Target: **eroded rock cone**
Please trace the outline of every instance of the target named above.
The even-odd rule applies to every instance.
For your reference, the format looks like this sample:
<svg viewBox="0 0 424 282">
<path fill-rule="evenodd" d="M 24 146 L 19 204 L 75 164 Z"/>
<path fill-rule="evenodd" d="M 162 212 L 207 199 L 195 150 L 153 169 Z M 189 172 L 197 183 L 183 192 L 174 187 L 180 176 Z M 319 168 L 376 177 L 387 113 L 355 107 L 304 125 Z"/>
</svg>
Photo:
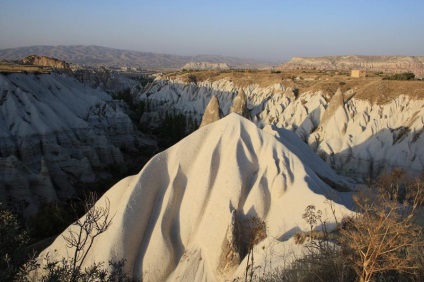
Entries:
<svg viewBox="0 0 424 282">
<path fill-rule="evenodd" d="M 240 252 L 241 254 L 240 245 L 240 239 L 242 235 L 240 228 L 240 224 L 238 219 L 236 210 L 232 210 L 231 215 L 231 221 L 228 228 L 226 236 L 226 240 L 224 242 L 222 247 L 222 251 L 220 261 L 220 268 L 224 273 L 230 270 L 234 270 L 233 268 L 239 265 L 241 261 Z"/>
<path fill-rule="evenodd" d="M 347 129 L 347 125 L 349 121 L 349 116 L 347 111 L 344 105 L 344 96 L 342 92 L 339 88 L 328 104 L 327 108 L 324 113 L 318 128 L 318 132 L 320 132 L 320 136 L 318 140 L 329 139 L 335 139 L 342 138 L 345 134 Z"/>
<path fill-rule="evenodd" d="M 204 114 L 202 118 L 202 121 L 199 128 L 214 122 L 220 119 L 221 118 L 220 109 L 218 98 L 214 95 L 211 99 L 206 108 Z"/>
<path fill-rule="evenodd" d="M 247 101 L 246 96 L 243 90 L 242 89 L 234 99 L 233 104 L 231 108 L 230 112 L 239 114 L 240 115 L 248 119 L 250 119 L 249 113 L 247 107 Z"/>
<path fill-rule="evenodd" d="M 326 125 L 330 118 L 334 116 L 335 112 L 341 107 L 344 107 L 344 97 L 342 92 L 340 88 L 339 87 L 335 94 L 331 99 L 326 110 L 323 115 L 320 125 L 322 127 Z"/>
</svg>

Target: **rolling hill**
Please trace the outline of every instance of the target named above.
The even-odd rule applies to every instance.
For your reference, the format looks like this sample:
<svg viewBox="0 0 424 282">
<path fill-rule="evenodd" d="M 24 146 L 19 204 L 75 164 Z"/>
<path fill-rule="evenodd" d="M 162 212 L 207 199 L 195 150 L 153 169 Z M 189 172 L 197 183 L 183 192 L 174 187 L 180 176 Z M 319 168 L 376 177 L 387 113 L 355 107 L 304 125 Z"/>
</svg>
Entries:
<svg viewBox="0 0 424 282">
<path fill-rule="evenodd" d="M 116 49 L 98 46 L 71 45 L 69 46 L 35 46 L 5 49 L 0 50 L 0 59 L 13 60 L 20 59 L 33 54 L 46 56 L 56 58 L 70 63 L 97 66 L 103 65 L 108 66 L 128 66 L 141 67 L 145 69 L 162 69 L 166 68 L 175 69 L 179 69 L 189 62 L 198 62 L 225 63 L 237 68 L 255 68 L 267 66 L 267 62 L 250 59 L 239 58 L 216 55 L 183 56 L 126 50 Z"/>
</svg>

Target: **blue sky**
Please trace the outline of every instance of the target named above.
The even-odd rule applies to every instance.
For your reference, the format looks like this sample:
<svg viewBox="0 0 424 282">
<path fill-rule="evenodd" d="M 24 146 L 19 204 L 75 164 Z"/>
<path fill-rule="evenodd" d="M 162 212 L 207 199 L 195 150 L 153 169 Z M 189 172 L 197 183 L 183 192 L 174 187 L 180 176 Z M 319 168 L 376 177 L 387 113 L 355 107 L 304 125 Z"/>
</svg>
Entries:
<svg viewBox="0 0 424 282">
<path fill-rule="evenodd" d="M 36 45 L 97 45 L 123 49 L 182 55 L 214 54 L 272 60 L 277 62 L 286 60 L 294 56 L 318 56 L 351 54 L 374 55 L 424 55 L 424 0 L 279 0 L 246 0 L 242 1 L 218 0 L 211 1 L 177 0 L 136 1 L 84 0 L 0 0 L 0 49 Z"/>
</svg>

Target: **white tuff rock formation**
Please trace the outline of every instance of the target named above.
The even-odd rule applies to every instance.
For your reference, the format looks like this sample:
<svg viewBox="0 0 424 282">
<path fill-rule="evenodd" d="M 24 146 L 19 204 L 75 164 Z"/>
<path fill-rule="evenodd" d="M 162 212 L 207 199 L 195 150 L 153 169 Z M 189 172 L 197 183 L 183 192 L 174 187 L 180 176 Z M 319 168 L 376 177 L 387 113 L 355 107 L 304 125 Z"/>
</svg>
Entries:
<svg viewBox="0 0 424 282">
<path fill-rule="evenodd" d="M 265 226 L 256 234 L 255 265 L 266 267 L 265 260 L 272 250 L 280 255 L 274 259 L 273 267 L 278 267 L 293 258 L 294 254 L 300 255 L 301 247 L 293 243 L 292 235 L 299 231 L 307 231 L 309 227 L 301 217 L 307 205 L 312 204 L 329 216 L 327 223 L 330 229 L 335 226 L 329 208 L 325 202 L 328 197 L 334 200 L 337 217 L 351 213 L 344 205 L 344 195 L 332 189 L 318 178 L 309 164 L 315 160 L 305 155 L 307 162 L 303 162 L 275 137 L 260 130 L 255 124 L 236 114 L 230 115 L 198 130 L 167 150 L 157 155 L 136 175 L 123 179 L 109 190 L 95 205 L 103 206 L 106 198 L 110 200 L 110 214 L 114 215 L 111 227 L 104 233 L 97 237 L 88 254 L 85 264 L 122 258 L 126 259 L 126 272 L 137 277 L 143 277 L 143 281 L 223 281 L 243 275 L 246 264 L 246 243 L 241 230 L 246 227 L 245 221 L 253 216 L 263 220 Z M 54 243 L 40 254 L 40 259 L 48 253 L 52 259 L 70 254 L 63 237 L 59 236 Z M 68 229 L 62 234 L 67 237 Z M 342 177 L 334 176 L 342 182 Z"/>
<path fill-rule="evenodd" d="M 210 101 L 207 106 L 203 115 L 201 125 L 200 123 L 200 128 L 206 125 L 216 121 L 220 119 L 222 116 L 220 109 L 219 102 L 216 96 L 212 96 Z"/>
<path fill-rule="evenodd" d="M 159 77 L 147 88 L 138 94 L 138 99 L 148 101 L 158 120 L 168 111 L 176 111 L 200 120 L 208 101 L 215 94 L 224 116 L 229 114 L 237 92 L 245 91 L 247 101 L 247 106 L 252 120 L 261 127 L 272 124 L 276 128 L 284 128 L 294 132 L 340 173 L 360 178 L 375 177 L 379 172 L 399 167 L 418 174 L 424 169 L 424 100 L 402 95 L 384 104 L 378 104 L 352 97 L 352 92 L 339 92 L 331 98 L 321 91 L 297 93 L 294 89 L 285 86 L 284 82 L 263 87 L 256 84 L 240 87 L 227 79 L 198 81 L 197 85 L 185 83 L 179 80 L 170 80 Z"/>
<path fill-rule="evenodd" d="M 242 89 L 234 99 L 233 104 L 230 110 L 231 113 L 236 113 L 248 119 L 250 119 L 250 115 L 248 111 L 247 104 L 247 99 L 244 91 Z"/>
<path fill-rule="evenodd" d="M 74 190 L 72 183 L 90 183 L 96 179 L 95 170 L 110 165 L 123 163 L 122 147 L 130 151 L 148 141 L 134 131 L 134 127 L 128 115 L 124 113 L 119 104 L 103 91 L 90 88 L 65 75 L 53 74 L 34 75 L 20 74 L 0 75 L 0 180 L 3 197 L 9 198 L 13 201 L 25 201 L 29 205 L 25 211 L 29 213 L 34 212 L 37 198 L 48 201 L 60 197 L 65 198 L 73 194 Z M 53 185 L 59 190 L 52 189 Z"/>
</svg>

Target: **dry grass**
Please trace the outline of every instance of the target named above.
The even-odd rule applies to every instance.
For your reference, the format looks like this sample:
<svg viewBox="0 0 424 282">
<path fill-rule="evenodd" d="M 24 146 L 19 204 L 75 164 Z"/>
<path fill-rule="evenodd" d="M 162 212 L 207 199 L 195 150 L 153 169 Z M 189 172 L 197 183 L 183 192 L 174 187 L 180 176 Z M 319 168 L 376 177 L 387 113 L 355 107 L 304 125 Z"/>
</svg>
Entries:
<svg viewBox="0 0 424 282">
<path fill-rule="evenodd" d="M 383 80 L 382 76 L 371 72 L 367 74 L 367 78 L 351 78 L 349 72 L 337 71 L 303 70 L 282 70 L 277 73 L 266 70 L 227 70 L 225 71 L 200 71 L 172 72 L 165 75 L 172 79 L 178 78 L 187 82 L 190 75 L 195 75 L 198 82 L 207 80 L 212 81 L 216 81 L 222 79 L 227 79 L 233 82 L 236 86 L 243 87 L 253 84 L 257 84 L 261 87 L 267 87 L 276 83 L 282 83 L 285 87 L 298 88 L 300 93 L 321 91 L 330 97 L 334 95 L 339 87 L 344 92 L 351 90 L 356 99 L 367 100 L 372 103 L 384 104 L 389 102 L 403 94 L 418 99 L 424 99 L 424 81 L 405 81 Z"/>
<path fill-rule="evenodd" d="M 382 104 L 392 100 L 399 96 L 399 95 L 404 94 L 417 99 L 424 99 L 424 81 L 399 81 L 379 80 L 375 80 L 369 82 L 356 90 L 356 98 L 365 100 L 369 100 L 377 102 L 378 104 Z"/>
</svg>

